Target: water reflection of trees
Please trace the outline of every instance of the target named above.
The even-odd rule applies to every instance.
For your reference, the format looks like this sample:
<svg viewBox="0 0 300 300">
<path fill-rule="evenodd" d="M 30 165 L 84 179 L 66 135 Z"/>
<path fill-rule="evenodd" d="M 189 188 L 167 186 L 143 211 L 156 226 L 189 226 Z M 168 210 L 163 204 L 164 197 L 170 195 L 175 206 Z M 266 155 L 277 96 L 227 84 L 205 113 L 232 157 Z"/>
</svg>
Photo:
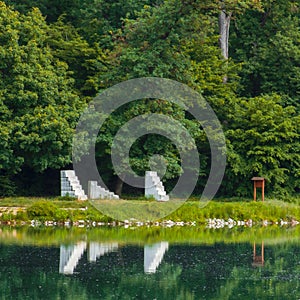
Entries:
<svg viewBox="0 0 300 300">
<path fill-rule="evenodd" d="M 247 265 L 240 267 L 234 267 L 230 273 L 225 283 L 220 286 L 219 291 L 214 299 L 240 299 L 239 295 L 243 294 L 243 299 L 300 299 L 300 251 L 299 244 L 283 244 L 265 247 L 264 242 L 260 242 L 258 248 L 258 243 L 253 243 L 253 259 L 252 264 L 255 268 L 250 269 Z"/>
<path fill-rule="evenodd" d="M 155 274 L 144 274 L 144 250 L 142 246 L 119 244 L 118 249 L 99 257 L 100 248 L 92 255 L 87 251 L 81 258 L 73 274 L 66 276 L 58 273 L 60 248 L 45 247 L 0 246 L 0 292 L 3 298 L 25 299 L 26 297 L 32 299 L 155 299 L 283 299 L 297 299 L 300 295 L 300 254 L 299 243 L 264 245 L 264 267 L 252 268 L 254 245 L 249 243 L 233 244 L 226 244 L 221 243 L 212 245 L 169 245 Z M 261 254 L 261 243 L 256 243 L 256 254 Z"/>
</svg>

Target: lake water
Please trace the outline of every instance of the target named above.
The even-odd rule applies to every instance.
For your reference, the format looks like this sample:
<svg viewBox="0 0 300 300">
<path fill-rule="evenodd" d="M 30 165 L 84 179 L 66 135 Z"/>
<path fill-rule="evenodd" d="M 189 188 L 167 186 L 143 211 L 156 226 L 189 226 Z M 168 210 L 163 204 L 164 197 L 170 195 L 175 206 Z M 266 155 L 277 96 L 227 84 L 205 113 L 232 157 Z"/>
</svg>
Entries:
<svg viewBox="0 0 300 300">
<path fill-rule="evenodd" d="M 150 299 L 181 299 L 185 300 L 196 299 L 300 299 L 300 255 L 299 228 L 257 228 L 208 230 L 204 228 L 88 228 L 35 228 L 27 227 L 17 228 L 1 227 L 0 232 L 0 291 L 1 299 Z"/>
</svg>

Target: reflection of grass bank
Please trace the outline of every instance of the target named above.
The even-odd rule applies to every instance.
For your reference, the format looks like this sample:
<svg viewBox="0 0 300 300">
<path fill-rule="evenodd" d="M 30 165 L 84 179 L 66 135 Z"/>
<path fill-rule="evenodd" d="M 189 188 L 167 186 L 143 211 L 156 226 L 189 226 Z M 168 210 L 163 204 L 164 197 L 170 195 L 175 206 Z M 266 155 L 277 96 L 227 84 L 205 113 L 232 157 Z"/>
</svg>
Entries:
<svg viewBox="0 0 300 300">
<path fill-rule="evenodd" d="M 199 227 L 175 227 L 171 228 L 153 227 L 138 227 L 134 228 L 114 227 L 107 227 L 85 228 L 72 227 L 68 228 L 62 227 L 35 227 L 23 226 L 14 228 L 3 225 L 0 229 L 0 243 L 5 244 L 11 244 L 34 245 L 44 246 L 66 244 L 71 244 L 80 241 L 93 241 L 103 243 L 110 243 L 115 242 L 121 244 L 150 244 L 162 241 L 167 241 L 171 244 L 195 244 L 211 245 L 215 243 L 230 243 L 259 242 L 264 241 L 265 245 L 278 244 L 287 242 L 300 243 L 300 227 L 280 228 L 276 226 L 244 228 L 238 227 L 230 229 L 225 228 L 216 230 L 208 229 L 203 226 Z"/>
<path fill-rule="evenodd" d="M 300 221 L 300 206 L 296 204 L 281 201 L 251 202 L 231 202 L 211 201 L 204 207 L 199 207 L 199 202 L 195 201 L 189 201 L 180 206 L 180 201 L 172 201 L 164 203 L 158 203 L 154 201 L 145 201 L 141 200 L 129 201 L 103 201 L 95 202 L 94 205 L 106 214 L 105 215 L 98 210 L 88 202 L 69 200 L 50 199 L 10 198 L 0 199 L 0 210 L 2 213 L 0 220 L 5 221 L 19 220 L 26 221 L 33 219 L 38 220 L 73 221 L 84 220 L 106 222 L 111 220 L 107 215 L 111 215 L 121 220 L 132 218 L 139 220 L 147 220 L 150 215 L 155 216 L 152 220 L 161 218 L 174 209 L 175 211 L 163 219 L 169 219 L 173 221 L 195 222 L 198 224 L 204 224 L 208 218 L 219 218 L 227 220 L 229 218 L 236 220 L 252 220 L 258 222 L 265 220 L 273 222 L 284 220 L 296 220 Z"/>
</svg>

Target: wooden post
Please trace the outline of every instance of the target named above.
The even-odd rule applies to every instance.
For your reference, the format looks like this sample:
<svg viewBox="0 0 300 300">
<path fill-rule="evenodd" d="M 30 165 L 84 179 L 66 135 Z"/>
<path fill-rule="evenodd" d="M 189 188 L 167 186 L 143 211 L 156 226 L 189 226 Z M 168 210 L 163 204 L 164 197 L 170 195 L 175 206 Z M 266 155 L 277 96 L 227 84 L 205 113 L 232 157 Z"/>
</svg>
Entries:
<svg viewBox="0 0 300 300">
<path fill-rule="evenodd" d="M 256 201 L 256 197 L 257 193 L 256 190 L 257 188 L 261 188 L 262 190 L 262 201 L 264 201 L 264 197 L 265 183 L 265 179 L 262 177 L 254 177 L 251 179 L 254 183 L 254 191 L 253 193 L 254 197 L 254 201 Z"/>
</svg>

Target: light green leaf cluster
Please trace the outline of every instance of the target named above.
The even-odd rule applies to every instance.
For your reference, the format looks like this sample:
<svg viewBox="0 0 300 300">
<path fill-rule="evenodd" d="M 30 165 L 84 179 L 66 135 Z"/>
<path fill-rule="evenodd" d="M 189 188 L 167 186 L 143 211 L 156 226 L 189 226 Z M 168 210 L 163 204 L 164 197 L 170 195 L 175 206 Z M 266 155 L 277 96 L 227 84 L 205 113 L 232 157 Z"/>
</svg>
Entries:
<svg viewBox="0 0 300 300">
<path fill-rule="evenodd" d="M 12 174 L 19 171 L 25 165 L 30 167 L 37 171 L 42 171 L 48 168 L 60 168 L 70 162 L 72 135 L 79 113 L 83 106 L 82 102 L 77 94 L 73 92 L 73 86 L 74 80 L 68 75 L 68 64 L 56 58 L 48 42 L 49 38 L 47 34 L 50 30 L 39 10 L 35 9 L 24 15 L 10 9 L 4 3 L 0 2 L 0 108 L 1 112 L 0 119 L 1 150 L 0 159 L 1 173 Z"/>
</svg>

